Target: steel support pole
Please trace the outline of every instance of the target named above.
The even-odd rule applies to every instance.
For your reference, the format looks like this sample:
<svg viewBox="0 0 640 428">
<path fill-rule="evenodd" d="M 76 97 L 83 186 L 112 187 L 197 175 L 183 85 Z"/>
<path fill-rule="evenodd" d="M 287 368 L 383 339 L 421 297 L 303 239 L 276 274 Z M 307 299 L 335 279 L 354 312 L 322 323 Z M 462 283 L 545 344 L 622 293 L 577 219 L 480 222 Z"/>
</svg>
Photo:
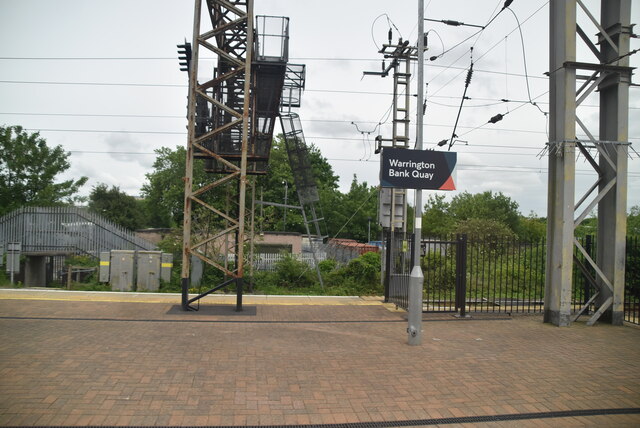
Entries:
<svg viewBox="0 0 640 428">
<path fill-rule="evenodd" d="M 615 325 L 622 325 L 624 317 L 624 302 L 626 238 L 627 179 L 628 147 L 628 132 L 629 90 L 630 76 L 612 73 L 599 85 L 600 103 L 600 124 L 599 129 L 601 141 L 614 141 L 620 143 L 607 146 L 612 165 L 600 155 L 599 165 L 603 176 L 600 182 L 600 190 L 613 179 L 616 183 L 598 203 L 598 214 L 597 265 L 613 286 L 613 291 L 603 283 L 602 278 L 597 278 L 601 291 L 596 301 L 596 310 L 600 309 L 612 298 L 612 304 L 605 309 L 599 320 L 609 322 Z M 629 67 L 629 56 L 615 62 L 618 57 L 628 54 L 630 46 L 630 26 L 631 0 L 601 0 L 601 25 L 617 46 L 617 51 L 601 37 L 601 54 L 603 62 Z"/>
<path fill-rule="evenodd" d="M 247 166 L 249 139 L 249 113 L 251 102 L 251 69 L 253 46 L 253 30 L 254 26 L 253 19 L 253 0 L 247 0 L 247 48 L 245 60 L 244 71 L 245 78 L 244 83 L 244 99 L 243 114 L 240 177 L 238 228 L 237 263 L 237 298 L 236 311 L 242 311 L 242 301 L 244 268 L 245 217 L 246 209 Z"/>
<path fill-rule="evenodd" d="M 184 311 L 189 310 L 188 299 L 188 292 L 190 284 L 191 229 L 192 204 L 193 182 L 193 147 L 192 142 L 195 138 L 196 93 L 197 81 L 198 58 L 201 9 L 201 0 L 195 0 L 194 13 L 194 22 L 192 44 L 192 58 L 191 71 L 189 75 L 188 109 L 187 113 L 188 125 L 188 135 L 185 174 L 184 180 L 185 184 L 185 190 L 183 220 L 183 243 L 181 275 L 181 289 L 182 293 L 181 306 Z"/>
<path fill-rule="evenodd" d="M 421 249 L 422 192 L 419 188 L 415 190 L 415 212 L 413 262 L 414 266 L 411 273 L 409 285 L 409 310 L 408 345 L 420 345 L 422 342 L 422 330 L 423 290 L 424 278 L 420 263 Z M 423 116 L 422 107 L 423 103 L 424 69 L 424 0 L 418 0 L 418 6 L 417 81 L 416 138 L 415 150 L 422 150 L 423 146 Z M 409 92 L 409 84 L 406 91 Z"/>
<path fill-rule="evenodd" d="M 575 143 L 576 107 L 575 90 L 576 74 L 575 69 L 565 67 L 566 61 L 576 61 L 576 0 L 550 0 L 550 96 L 549 157 L 547 235 L 548 249 L 547 253 L 544 310 L 544 321 L 559 326 L 570 326 L 573 255 L 575 183 Z"/>
</svg>

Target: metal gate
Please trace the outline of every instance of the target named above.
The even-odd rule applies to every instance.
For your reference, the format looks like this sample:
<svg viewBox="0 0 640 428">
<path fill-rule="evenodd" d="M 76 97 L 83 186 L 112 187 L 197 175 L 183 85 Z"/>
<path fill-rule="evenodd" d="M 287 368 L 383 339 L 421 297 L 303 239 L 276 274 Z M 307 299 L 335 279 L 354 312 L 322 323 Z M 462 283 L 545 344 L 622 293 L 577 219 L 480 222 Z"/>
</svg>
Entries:
<svg viewBox="0 0 640 428">
<path fill-rule="evenodd" d="M 409 279 L 411 271 L 413 267 L 413 235 L 390 231 L 386 233 L 385 240 L 384 282 L 385 298 L 385 302 L 390 302 L 406 310 L 408 306 Z"/>
<path fill-rule="evenodd" d="M 460 311 L 463 316 L 465 312 L 467 239 L 466 235 L 457 235 L 455 239 L 429 240 L 422 240 L 421 257 L 424 276 L 423 301 L 423 311 Z M 393 303 L 406 310 L 408 306 L 409 278 L 413 265 L 413 242 L 414 236 L 391 232 L 386 235 L 385 269 L 385 301 Z"/>
<path fill-rule="evenodd" d="M 435 239 L 423 240 L 421 245 L 422 257 L 422 266 L 424 277 L 423 312 L 454 312 L 459 311 L 463 317 L 466 312 L 467 272 L 467 235 L 462 234 L 448 239 Z"/>
</svg>

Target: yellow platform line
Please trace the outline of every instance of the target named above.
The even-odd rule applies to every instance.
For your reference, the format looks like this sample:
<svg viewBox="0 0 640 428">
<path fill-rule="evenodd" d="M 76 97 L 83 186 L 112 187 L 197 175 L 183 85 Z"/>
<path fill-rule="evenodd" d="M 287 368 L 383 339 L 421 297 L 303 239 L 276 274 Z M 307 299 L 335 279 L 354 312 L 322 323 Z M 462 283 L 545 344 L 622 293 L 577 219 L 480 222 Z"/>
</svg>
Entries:
<svg viewBox="0 0 640 428">
<path fill-rule="evenodd" d="M 175 293 L 140 293 L 118 292 L 98 292 L 40 289 L 0 289 L 0 300 L 29 300 L 62 301 L 113 302 L 138 303 L 167 303 L 180 304 L 182 295 Z M 288 305 L 292 306 L 303 305 L 350 306 L 366 306 L 383 305 L 383 298 L 374 296 L 359 297 L 353 296 L 305 296 L 255 295 L 245 294 L 243 298 L 243 304 L 254 305 Z M 236 295 L 225 295 L 213 294 L 203 298 L 201 302 L 205 304 L 236 304 Z"/>
</svg>

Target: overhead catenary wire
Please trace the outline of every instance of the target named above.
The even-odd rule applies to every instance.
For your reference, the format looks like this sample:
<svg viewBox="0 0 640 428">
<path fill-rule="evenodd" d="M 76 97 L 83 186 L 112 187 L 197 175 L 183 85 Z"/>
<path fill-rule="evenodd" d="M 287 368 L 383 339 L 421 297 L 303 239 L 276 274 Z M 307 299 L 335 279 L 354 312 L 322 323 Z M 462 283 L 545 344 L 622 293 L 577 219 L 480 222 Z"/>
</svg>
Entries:
<svg viewBox="0 0 640 428">
<path fill-rule="evenodd" d="M 33 128 L 25 128 L 25 130 L 35 132 L 62 132 L 85 133 L 110 133 L 133 134 L 156 134 L 179 135 L 187 135 L 186 131 L 167 131 L 145 130 L 132 130 L 110 129 L 82 129 L 60 128 Z M 358 138 L 356 138 L 333 136 L 308 136 L 307 139 L 330 140 L 341 140 L 362 141 Z M 505 128 L 500 128 L 499 131 L 510 132 L 524 133 L 543 134 L 546 132 L 541 131 Z M 428 127 L 450 127 L 450 124 L 429 124 Z M 459 125 L 458 128 L 465 128 L 473 130 L 479 128 Z M 345 123 L 345 121 L 340 122 Z"/>
<path fill-rule="evenodd" d="M 355 216 L 362 208 L 369 201 L 373 195 L 377 196 L 378 192 L 370 192 L 368 196 L 361 204 L 353 213 L 351 216 L 339 230 L 334 236 L 334 239 L 338 237 L 339 235 Z M 367 162 L 366 159 L 365 162 Z"/>
<path fill-rule="evenodd" d="M 390 18 L 388 14 L 387 13 L 383 13 L 379 15 L 373 20 L 373 21 L 371 25 L 371 34 L 372 40 L 377 49 L 380 50 L 380 46 L 377 43 L 375 39 L 374 29 L 375 27 L 375 23 L 381 18 L 385 16 L 387 20 L 387 24 L 389 25 L 388 39 L 391 40 L 392 38 L 392 31 L 391 27 L 395 28 L 398 32 L 401 38 L 402 36 L 400 31 Z"/>
<path fill-rule="evenodd" d="M 473 73 L 473 46 L 470 52 L 471 58 L 470 65 L 465 82 L 465 86 L 463 94 L 460 103 L 460 105 L 456 119 L 450 139 L 448 149 L 449 152 L 454 143 L 454 139 L 457 138 L 456 132 L 460 116 L 466 96 L 467 91 L 471 81 Z"/>
<path fill-rule="evenodd" d="M 535 167 L 515 166 L 493 165 L 487 165 L 459 164 L 460 168 L 464 170 L 490 171 L 505 172 L 524 172 L 531 171 L 546 172 L 546 169 Z M 106 150 L 67 150 L 72 154 L 96 154 L 119 155 L 157 155 L 157 152 L 134 152 Z M 511 156 L 515 155 L 526 156 L 531 156 L 530 154 L 518 153 L 496 152 L 473 152 L 465 151 L 459 153 L 464 156 L 468 154 L 481 155 L 502 155 Z M 496 145 L 492 145 L 474 144 L 474 147 L 487 147 L 523 149 L 530 149 L 539 150 L 539 147 L 506 146 Z M 328 161 L 351 162 L 379 162 L 374 160 L 334 158 L 327 158 Z M 630 177 L 640 177 L 640 172 L 629 172 Z M 583 175 L 587 175 L 592 170 L 576 170 Z"/>
<path fill-rule="evenodd" d="M 526 54 L 524 44 L 524 39 L 522 33 L 521 23 L 513 11 L 509 7 L 512 1 L 507 0 L 499 13 L 492 18 L 493 21 L 501 12 L 507 9 L 513 14 L 516 19 L 518 29 L 520 34 L 523 52 L 523 59 L 525 66 L 525 76 L 527 75 L 526 58 Z M 465 85 L 465 92 L 461 101 L 460 107 L 452 135 L 449 141 L 448 149 L 450 150 L 456 137 L 455 131 L 457 124 L 463 105 L 467 87 L 469 85 Z M 547 113 L 542 110 L 531 98 L 529 83 L 528 79 L 526 79 L 529 104 L 533 105 L 547 117 Z M 494 123 L 502 119 L 507 114 L 511 112 L 508 109 L 506 114 L 499 114 L 491 118 L 487 123 Z M 477 59 L 480 60 L 496 47 L 501 42 L 498 42 Z M 458 77 L 462 73 L 458 73 L 454 78 L 449 81 L 436 92 L 441 90 Z M 485 123 L 465 133 L 464 135 L 468 134 L 474 130 L 482 127 L 487 124 Z M 528 17 L 527 20 L 537 13 L 542 7 L 541 7 Z M 444 140 L 438 143 L 440 147 L 446 141 Z M 511 34 L 515 29 L 505 36 L 505 41 L 507 36 Z M 469 74 L 467 77 L 467 82 L 469 79 Z"/>
<path fill-rule="evenodd" d="M 462 70 L 446 83 L 439 88 L 433 92 L 432 96 L 436 94 L 442 90 L 459 77 L 467 68 L 463 68 L 453 67 L 456 63 L 466 55 L 466 53 L 460 56 L 454 61 L 447 66 L 429 81 L 430 84 L 439 76 L 449 69 L 448 68 Z M 525 19 L 521 22 L 521 26 L 523 25 L 531 19 L 545 7 L 549 2 L 547 1 L 537 9 L 533 12 Z M 503 41 L 501 39 L 487 50 L 475 59 L 476 64 L 480 61 L 497 46 Z M 508 36 L 515 32 L 518 28 L 518 26 L 505 35 Z M 496 72 L 496 74 L 504 74 L 501 72 Z M 533 78 L 536 76 L 529 76 Z M 432 67 L 436 64 L 429 66 Z M 477 73 L 480 70 L 476 70 Z M 536 77 L 539 78 L 540 76 Z"/>
<path fill-rule="evenodd" d="M 497 14 L 493 15 L 494 12 L 492 12 L 492 18 L 483 26 L 481 26 L 481 29 L 477 31 L 460 42 L 454 45 L 450 48 L 444 51 L 439 55 L 430 57 L 429 60 L 434 61 L 439 58 L 443 56 L 452 50 L 463 44 L 472 38 L 481 33 L 497 18 L 504 9 L 504 7 Z M 505 0 L 505 5 L 507 2 L 510 4 L 512 0 Z"/>
<path fill-rule="evenodd" d="M 468 134 L 484 127 L 490 123 L 494 123 L 496 122 L 491 122 L 491 120 L 488 121 L 483 123 L 477 126 L 473 127 L 468 131 L 462 134 L 462 136 L 468 135 Z M 529 103 L 524 103 L 519 106 L 505 113 L 500 115 L 501 116 L 506 116 L 506 115 L 516 111 L 517 110 L 526 105 L 529 105 Z M 547 91 L 543 93 L 534 98 L 534 100 L 545 95 L 549 93 L 549 91 Z M 540 130 L 540 133 L 545 133 L 546 135 L 546 132 L 541 132 Z M 497 119 L 500 120 L 502 119 Z"/>
<path fill-rule="evenodd" d="M 530 89 L 529 80 L 527 76 L 528 72 L 527 67 L 526 52 L 523 34 L 520 22 L 517 16 L 514 11 L 509 8 L 508 9 L 516 20 L 518 27 L 521 43 L 523 59 L 524 71 L 527 92 L 529 100 L 531 104 L 539 109 L 541 113 L 542 113 L 546 116 L 548 113 L 543 111 L 531 98 L 531 93 Z"/>
</svg>

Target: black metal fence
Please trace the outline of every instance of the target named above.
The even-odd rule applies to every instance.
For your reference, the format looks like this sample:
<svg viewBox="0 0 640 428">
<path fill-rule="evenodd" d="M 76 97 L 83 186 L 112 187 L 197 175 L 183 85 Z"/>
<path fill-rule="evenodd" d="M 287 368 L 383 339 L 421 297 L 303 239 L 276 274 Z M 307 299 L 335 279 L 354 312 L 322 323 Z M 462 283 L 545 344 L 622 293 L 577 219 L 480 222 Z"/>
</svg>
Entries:
<svg viewBox="0 0 640 428">
<path fill-rule="evenodd" d="M 409 278 L 413 266 L 413 235 L 404 234 L 396 232 L 391 232 L 386 235 L 384 256 L 385 274 L 384 278 L 385 300 L 405 309 L 408 307 Z"/>
<path fill-rule="evenodd" d="M 512 238 L 488 237 L 468 237 L 459 235 L 455 237 L 434 238 L 422 240 L 422 268 L 424 276 L 423 309 L 429 312 L 465 311 L 480 312 L 530 313 L 543 312 L 545 280 L 546 244 L 543 240 L 535 242 L 525 242 Z M 408 284 L 411 267 L 411 238 L 403 239 L 387 237 L 386 257 L 387 275 L 385 279 L 385 296 L 386 300 L 406 309 L 408 305 Z M 640 243 L 638 237 L 629 237 L 627 241 L 627 253 L 625 284 L 625 321 L 640 324 Z M 587 303 L 596 290 L 578 264 L 575 262 L 572 295 L 572 304 L 576 310 Z M 596 241 L 593 236 L 578 239 L 590 257 L 595 258 Z M 576 262 L 583 262 L 585 256 L 576 249 Z"/>
<path fill-rule="evenodd" d="M 422 265 L 425 278 L 425 311 L 441 311 L 508 312 L 542 312 L 544 289 L 545 246 L 543 242 L 524 243 L 512 238 L 488 237 L 468 237 L 461 235 L 452 238 L 424 239 Z"/>
<path fill-rule="evenodd" d="M 626 250 L 625 288 L 624 317 L 625 321 L 640 325 L 640 236 L 627 237 Z"/>
</svg>

